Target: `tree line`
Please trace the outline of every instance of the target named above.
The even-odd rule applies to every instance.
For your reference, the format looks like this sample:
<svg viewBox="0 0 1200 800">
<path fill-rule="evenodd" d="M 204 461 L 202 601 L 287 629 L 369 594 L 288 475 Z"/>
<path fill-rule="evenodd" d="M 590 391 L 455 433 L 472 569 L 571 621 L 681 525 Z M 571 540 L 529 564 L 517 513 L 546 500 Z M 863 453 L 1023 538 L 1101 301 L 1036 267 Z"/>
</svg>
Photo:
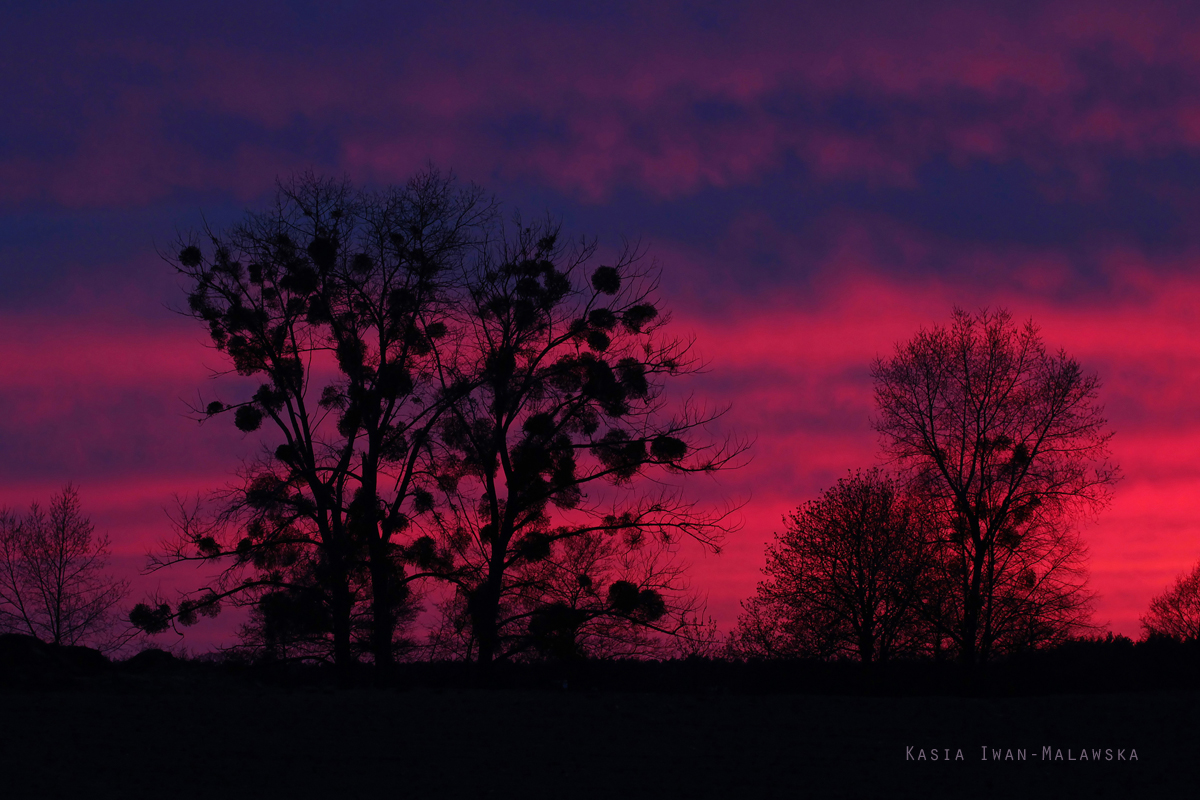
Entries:
<svg viewBox="0 0 1200 800">
<path fill-rule="evenodd" d="M 1063 352 L 1050 352 L 1032 322 L 1019 326 L 1006 311 L 955 312 L 951 324 L 923 330 L 872 365 L 877 413 L 873 421 L 891 474 L 878 467 L 852 473 L 792 514 L 769 550 L 763 581 L 745 607 L 730 648 L 736 655 L 850 657 L 870 662 L 901 656 L 954 656 L 971 666 L 1011 651 L 1053 644 L 1089 631 L 1092 596 L 1086 585 L 1086 551 L 1078 532 L 1078 522 L 1106 506 L 1119 473 L 1108 461 L 1109 432 L 1098 401 L 1100 381 Z"/>
<path fill-rule="evenodd" d="M 197 592 L 138 603 L 128 616 L 135 629 L 152 634 L 218 614 L 227 605 L 248 607 L 241 646 L 267 658 L 328 661 L 344 669 L 368 659 L 383 671 L 415 650 L 409 633 L 421 611 L 435 619 L 422 651 L 427 658 L 497 661 L 713 652 L 717 634 L 676 555 L 685 536 L 715 551 L 732 527 L 730 508 L 693 503 L 680 479 L 741 464 L 748 445 L 710 430 L 720 413 L 672 388 L 699 368 L 690 340 L 671 336 L 654 265 L 633 245 L 601 260 L 596 241 L 567 238 L 554 221 L 504 221 L 496 199 L 430 169 L 401 187 L 372 192 L 309 174 L 279 184 L 273 205 L 222 231 L 209 227 L 181 237 L 165 258 L 183 281 L 186 315 L 198 322 L 243 388 L 191 409 L 201 424 L 227 421 L 261 446 L 224 490 L 178 507 L 171 538 L 151 557 L 150 571 L 192 561 L 217 567 L 216 578 Z M 956 658 L 969 665 L 1093 632 L 1081 523 L 1107 505 L 1120 471 L 1111 464 L 1098 380 L 1064 352 L 1049 351 L 1034 323 L 1017 324 L 1006 311 L 956 312 L 949 325 L 925 328 L 872 366 L 883 465 L 853 471 L 791 514 L 768 550 L 764 576 L 726 644 L 731 656 L 851 658 L 870 663 L 904 657 Z M 44 511 L 0 512 L 0 632 L 21 631 L 57 644 L 116 642 L 113 613 L 129 585 L 105 574 L 108 538 L 96 537 L 70 485 Z M 1149 636 L 1200 637 L 1200 566 L 1153 601 L 1142 623 Z"/>
</svg>

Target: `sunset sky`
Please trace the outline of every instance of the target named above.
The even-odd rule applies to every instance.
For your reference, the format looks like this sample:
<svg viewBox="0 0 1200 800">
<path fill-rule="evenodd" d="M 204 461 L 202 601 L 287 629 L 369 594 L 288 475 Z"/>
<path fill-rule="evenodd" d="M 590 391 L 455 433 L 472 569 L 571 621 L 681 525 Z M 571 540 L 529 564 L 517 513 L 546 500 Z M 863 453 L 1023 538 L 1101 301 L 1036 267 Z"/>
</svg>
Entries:
<svg viewBox="0 0 1200 800">
<path fill-rule="evenodd" d="M 1090 549 L 1098 622 L 1136 638 L 1147 602 L 1200 558 L 1200 11 L 1195 3 L 758 3 L 743 12 L 730 3 L 64 3 L 47 1 L 6 10 L 0 65 L 0 503 L 23 507 L 73 481 L 99 530 L 110 535 L 119 570 L 134 571 L 167 528 L 171 497 L 219 488 L 259 441 L 221 422 L 200 427 L 186 416 L 186 402 L 213 395 L 209 372 L 224 365 L 194 321 L 171 311 L 184 300 L 180 284 L 159 255 L 181 230 L 229 223 L 272 196 L 275 178 L 308 168 L 370 186 L 401 182 L 429 161 L 495 193 L 509 211 L 560 216 L 569 233 L 596 235 L 606 247 L 639 238 L 659 265 L 676 333 L 693 334 L 711 369 L 689 387 L 714 404 L 732 404 L 723 427 L 755 438 L 752 463 L 704 491 L 747 501 L 742 528 L 718 558 L 694 553 L 693 581 L 725 631 L 736 621 L 738 602 L 753 592 L 767 542 L 784 514 L 850 470 L 878 460 L 869 364 L 922 327 L 947 322 L 953 308 L 1005 307 L 1101 377 L 1114 459 L 1124 471 L 1110 508 L 1082 528 Z M 178 575 L 139 579 L 139 591 L 186 582 Z M 219 641 L 219 627 L 196 633 L 196 643 Z"/>
</svg>

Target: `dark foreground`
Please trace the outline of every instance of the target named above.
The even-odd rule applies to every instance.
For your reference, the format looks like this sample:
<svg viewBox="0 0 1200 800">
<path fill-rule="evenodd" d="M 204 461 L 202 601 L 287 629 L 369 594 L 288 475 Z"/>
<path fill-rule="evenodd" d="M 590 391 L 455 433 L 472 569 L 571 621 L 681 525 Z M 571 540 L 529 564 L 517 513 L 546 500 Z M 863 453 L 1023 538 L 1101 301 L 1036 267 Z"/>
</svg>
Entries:
<svg viewBox="0 0 1200 800">
<path fill-rule="evenodd" d="M 189 798 L 302 797 L 454 798 L 1061 797 L 1193 797 L 1198 784 L 1200 692 L 998 697 L 890 697 L 704 692 L 643 694 L 602 690 L 347 689 L 245 685 L 176 685 L 158 681 L 142 686 L 132 684 L 0 692 L 0 797 Z M 992 749 L 1026 751 L 1026 761 L 992 761 Z M 1101 761 L 1078 761 L 1081 748 L 1101 750 Z M 1043 746 L 1061 752 L 1063 761 L 1043 761 Z"/>
<path fill-rule="evenodd" d="M 382 689 L 368 668 L 337 677 L 326 668 L 204 659 L 185 661 L 153 649 L 118 663 L 86 648 L 53 648 L 27 636 L 0 636 L 0 798 L 379 798 L 659 798 L 1092 797 L 1141 798 L 1197 796 L 1200 777 L 1200 643 L 1084 641 L 995 664 L 970 678 L 954 664 L 923 662 L 867 670 L 851 664 L 701 660 L 658 662 L 589 661 L 509 665 L 484 680 L 469 664 L 402 664 Z"/>
</svg>

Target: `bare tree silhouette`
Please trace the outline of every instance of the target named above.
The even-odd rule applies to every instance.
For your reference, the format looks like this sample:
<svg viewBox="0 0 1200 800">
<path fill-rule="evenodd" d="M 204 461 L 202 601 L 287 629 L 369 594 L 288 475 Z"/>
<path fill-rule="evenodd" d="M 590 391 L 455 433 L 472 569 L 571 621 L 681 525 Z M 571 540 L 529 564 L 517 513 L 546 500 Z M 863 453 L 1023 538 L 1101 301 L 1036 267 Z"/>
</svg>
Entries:
<svg viewBox="0 0 1200 800">
<path fill-rule="evenodd" d="M 128 591 L 129 582 L 115 578 L 106 570 L 110 554 L 108 536 L 96 536 L 92 522 L 83 514 L 77 489 L 69 484 L 52 497 L 47 511 L 35 503 L 23 518 L 8 509 L 0 509 L 0 631 L 26 633 L 54 645 L 88 644 L 103 650 L 117 646 L 124 640 L 114 632 L 117 621 L 115 610 Z"/>
<path fill-rule="evenodd" d="M 1153 599 L 1146 614 L 1140 620 L 1145 632 L 1149 635 L 1163 636 L 1183 640 L 1192 640 L 1200 638 L 1200 562 L 1190 572 L 1179 576 L 1170 589 Z"/>
<path fill-rule="evenodd" d="M 905 494 L 903 486 L 877 468 L 853 473 L 787 517 L 785 530 L 768 549 L 763 581 L 758 584 L 756 596 L 743 603 L 744 612 L 730 641 L 732 654 L 744 657 L 855 657 L 866 663 L 884 661 L 899 653 L 914 653 L 923 648 L 927 636 L 916 609 L 931 565 L 931 520 L 919 501 Z"/>
<path fill-rule="evenodd" d="M 1086 588 L 1085 549 L 1073 525 L 1079 517 L 1105 507 L 1119 470 L 1107 462 L 1110 435 L 1097 400 L 1101 381 L 1064 353 L 1049 353 L 1032 321 L 1019 328 L 1004 310 L 973 315 L 957 309 L 949 326 L 921 330 L 912 340 L 898 345 L 892 358 L 877 360 L 872 368 L 880 416 L 874 421 L 885 452 L 937 516 L 942 531 L 938 545 L 939 584 L 922 604 L 927 616 L 970 665 L 998 650 L 1054 641 L 1086 627 L 1092 598 Z"/>
<path fill-rule="evenodd" d="M 610 265 L 595 266 L 595 243 L 564 241 L 554 223 L 522 225 L 518 219 L 515 230 L 494 242 L 471 276 L 459 363 L 445 363 L 445 386 L 470 385 L 472 390 L 455 403 L 441 428 L 440 485 L 445 502 L 438 516 L 443 528 L 437 549 L 452 556 L 457 599 L 449 609 L 460 616 L 456 628 L 468 632 L 475 657 L 483 664 L 535 650 L 576 653 L 582 648 L 634 653 L 643 641 L 632 630 L 677 634 L 698 630 L 695 600 L 683 591 L 670 555 L 682 535 L 715 549 L 729 525 L 728 513 L 698 507 L 665 479 L 690 473 L 710 473 L 734 465 L 746 447 L 738 441 L 708 439 L 704 428 L 719 415 L 688 400 L 673 406 L 664 393 L 665 382 L 696 370 L 690 342 L 664 336 L 667 320 L 655 300 L 656 276 L 629 247 Z"/>
<path fill-rule="evenodd" d="M 443 609 L 471 620 L 449 622 L 445 645 L 463 644 L 484 663 L 522 653 L 647 652 L 654 634 L 712 637 L 673 557 L 680 534 L 714 547 L 728 526 L 727 513 L 697 508 L 667 477 L 728 468 L 745 449 L 741 442 L 708 440 L 703 429 L 719 415 L 688 400 L 669 408 L 662 381 L 696 370 L 689 343 L 660 334 L 667 320 L 654 302 L 655 278 L 631 248 L 612 266 L 594 267 L 595 243 L 564 243 L 552 224 L 505 228 L 495 223 L 495 202 L 430 170 L 400 189 L 373 195 L 309 175 L 280 186 L 275 207 L 229 230 L 184 239 L 169 260 L 188 285 L 188 314 L 207 326 L 213 342 L 239 375 L 266 379 L 248 399 L 197 406 L 200 421 L 227 414 L 247 434 L 266 428 L 262 455 L 242 468 L 240 482 L 217 496 L 215 513 L 181 503 L 176 535 L 153 560 L 152 569 L 191 560 L 224 564 L 216 582 L 175 604 L 140 603 L 130 618 L 146 631 L 216 613 L 223 601 L 256 605 L 245 636 L 268 650 L 320 656 L 324 642 L 337 665 L 355 661 L 364 630 L 380 673 L 393 662 L 399 622 L 412 617 L 419 578 L 449 580 L 457 594 Z"/>
<path fill-rule="evenodd" d="M 266 426 L 263 455 L 242 469 L 241 482 L 219 497 L 215 515 L 179 514 L 177 535 L 153 561 L 156 568 L 192 559 L 226 564 L 217 583 L 175 607 L 140 605 L 132 618 L 145 629 L 161 629 L 172 617 L 186 623 L 201 611 L 214 612 L 223 599 L 264 603 L 259 616 L 318 604 L 299 616 L 328 625 L 332 658 L 342 666 L 354 661 L 356 621 L 369 604 L 369 651 L 381 673 L 392 663 L 396 623 L 412 597 L 404 550 L 415 518 L 429 511 L 428 458 L 431 432 L 453 399 L 451 390 L 434 381 L 438 359 L 434 344 L 444 336 L 463 261 L 479 244 L 495 206 L 478 188 L 457 189 L 453 179 L 429 169 L 401 188 L 379 193 L 356 192 L 349 184 L 303 175 L 279 186 L 274 209 L 251 215 L 225 234 L 209 230 L 181 241 L 178 254 L 167 256 L 188 287 L 188 313 L 207 327 L 213 343 L 240 375 L 265 380 L 250 397 L 239 402 L 214 401 L 196 410 L 201 419 L 227 415 L 247 434 Z"/>
</svg>

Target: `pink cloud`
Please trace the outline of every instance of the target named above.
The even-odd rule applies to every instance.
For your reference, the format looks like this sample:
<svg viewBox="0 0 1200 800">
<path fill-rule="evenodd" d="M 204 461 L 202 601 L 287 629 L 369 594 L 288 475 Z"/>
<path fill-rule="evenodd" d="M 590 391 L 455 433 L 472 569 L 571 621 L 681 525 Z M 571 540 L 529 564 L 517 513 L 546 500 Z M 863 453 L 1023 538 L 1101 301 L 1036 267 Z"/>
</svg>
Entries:
<svg viewBox="0 0 1200 800">
<path fill-rule="evenodd" d="M 822 179 L 866 179 L 882 184 L 909 185 L 915 168 L 932 157 L 1025 160 L 1044 171 L 1067 165 L 1082 172 L 1104 156 L 1140 157 L 1198 146 L 1198 104 L 1189 93 L 1157 106 L 1135 104 L 1080 68 L 1080 55 L 1100 50 L 1128 75 L 1163 66 L 1200 81 L 1196 22 L 1163 5 L 1133 9 L 1124 3 L 1082 13 L 1077 6 L 1052 4 L 1024 13 L 954 7 L 926 17 L 883 7 L 854 20 L 830 10 L 805 21 L 776 11 L 746 12 L 721 33 L 679 29 L 669 38 L 598 22 L 571 24 L 520 16 L 431 24 L 419 45 L 394 52 L 367 45 L 349 54 L 335 45 L 267 55 L 221 42 L 157 48 L 121 39 L 82 52 L 73 91 L 87 91 L 88 61 L 114 56 L 158 70 L 160 83 L 115 85 L 106 102 L 88 101 L 80 110 L 73 154 L 51 159 L 16 153 L 0 165 L 9 201 L 44 196 L 72 206 L 147 202 L 175 188 L 235 188 L 246 197 L 268 188 L 275 174 L 315 163 L 397 181 L 430 156 L 472 175 L 524 175 L 597 202 L 628 181 L 662 198 L 691 194 L 702 187 L 754 182 L 791 153 L 808 163 Z M 313 143 L 293 138 L 290 152 L 256 146 L 222 158 L 176 140 L 165 122 L 167 109 L 241 121 L 284 136 L 297 121 L 337 142 L 336 164 Z M 850 92 L 883 115 L 864 131 L 847 132 L 820 109 Z M 495 127 L 526 116 L 537 117 L 559 132 L 547 139 L 498 138 Z M 725 106 L 733 119 L 706 119 L 697 109 L 704 104 Z M 780 99 L 816 110 L 796 118 L 777 112 Z M 464 38 L 478 42 L 470 50 L 436 45 Z M 963 114 L 958 104 L 967 98 L 980 112 Z M 659 26 L 679 26 L 665 15 Z"/>
<path fill-rule="evenodd" d="M 7 387 L 69 383 L 98 387 L 142 384 L 149 381 L 175 383 L 204 374 L 206 364 L 218 364 L 221 357 L 204 344 L 202 331 L 182 326 L 172 326 L 166 330 L 147 327 L 118 327 L 109 322 L 77 318 L 56 319 L 31 315 L 8 315 L 0 321 L 0 335 L 8 345 L 0 353 L 0 370 L 5 374 Z"/>
</svg>

